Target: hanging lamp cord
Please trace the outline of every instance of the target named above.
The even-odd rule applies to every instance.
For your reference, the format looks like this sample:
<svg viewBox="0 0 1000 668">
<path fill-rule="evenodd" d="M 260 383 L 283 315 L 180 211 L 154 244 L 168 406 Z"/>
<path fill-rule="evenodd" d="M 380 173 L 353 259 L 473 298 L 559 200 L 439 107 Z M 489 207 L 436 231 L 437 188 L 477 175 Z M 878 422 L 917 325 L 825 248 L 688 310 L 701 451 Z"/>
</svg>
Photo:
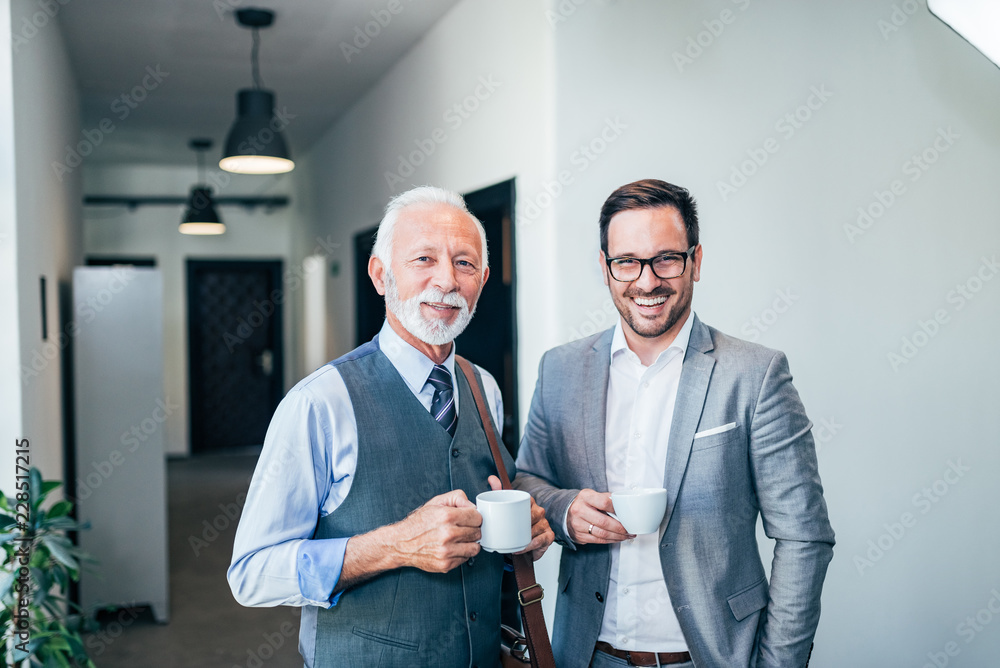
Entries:
<svg viewBox="0 0 1000 668">
<path fill-rule="evenodd" d="M 251 57 L 253 84 L 255 90 L 259 90 L 263 88 L 263 84 L 260 76 L 259 65 L 259 56 L 260 40 L 259 29 L 255 27 L 252 30 L 252 48 Z"/>
<path fill-rule="evenodd" d="M 207 187 L 205 176 L 205 149 L 198 149 L 196 153 L 198 166 L 198 176 L 199 184 L 204 187 Z"/>
</svg>

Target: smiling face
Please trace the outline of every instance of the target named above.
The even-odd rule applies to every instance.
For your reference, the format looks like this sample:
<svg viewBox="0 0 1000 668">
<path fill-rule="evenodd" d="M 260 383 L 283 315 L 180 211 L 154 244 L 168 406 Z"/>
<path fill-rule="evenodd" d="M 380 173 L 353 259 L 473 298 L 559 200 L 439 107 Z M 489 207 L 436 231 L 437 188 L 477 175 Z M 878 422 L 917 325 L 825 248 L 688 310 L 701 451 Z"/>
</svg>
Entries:
<svg viewBox="0 0 1000 668">
<path fill-rule="evenodd" d="M 387 267 L 376 257 L 370 258 L 369 273 L 378 292 L 386 297 L 387 317 L 391 325 L 405 340 L 435 359 L 443 352 L 446 358 L 452 340 L 464 330 L 474 313 L 476 303 L 489 272 L 483 266 L 480 232 L 469 215 L 448 204 L 418 204 L 401 210 L 393 231 L 391 267 Z"/>
<path fill-rule="evenodd" d="M 610 275 L 605 261 L 606 257 L 619 257 L 650 258 L 666 252 L 684 253 L 688 247 L 687 234 L 683 220 L 678 210 L 670 205 L 648 209 L 631 209 L 619 212 L 612 217 L 608 229 L 608 256 L 601 252 L 600 259 L 605 283 L 620 314 L 627 325 L 626 338 L 631 342 L 640 337 L 646 340 L 645 344 L 664 349 L 672 342 L 690 312 L 694 282 L 700 280 L 701 246 L 697 246 L 695 253 L 688 262 L 683 275 L 667 280 L 656 277 L 649 266 L 644 267 L 638 279 L 629 283 L 616 281 Z"/>
</svg>

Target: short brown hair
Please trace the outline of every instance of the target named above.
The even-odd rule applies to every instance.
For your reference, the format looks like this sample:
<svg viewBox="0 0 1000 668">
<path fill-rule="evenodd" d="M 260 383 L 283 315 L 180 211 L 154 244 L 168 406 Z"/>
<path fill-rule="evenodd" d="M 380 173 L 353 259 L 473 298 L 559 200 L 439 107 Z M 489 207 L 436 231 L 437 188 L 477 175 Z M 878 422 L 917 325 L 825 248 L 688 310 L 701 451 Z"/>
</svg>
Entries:
<svg viewBox="0 0 1000 668">
<path fill-rule="evenodd" d="M 656 179 L 645 179 L 621 186 L 607 198 L 601 209 L 599 221 L 601 248 L 607 256 L 608 250 L 608 227 L 613 216 L 625 210 L 647 209 L 671 206 L 678 210 L 685 225 L 689 247 L 699 245 L 699 229 L 696 203 L 687 189 Z"/>
</svg>

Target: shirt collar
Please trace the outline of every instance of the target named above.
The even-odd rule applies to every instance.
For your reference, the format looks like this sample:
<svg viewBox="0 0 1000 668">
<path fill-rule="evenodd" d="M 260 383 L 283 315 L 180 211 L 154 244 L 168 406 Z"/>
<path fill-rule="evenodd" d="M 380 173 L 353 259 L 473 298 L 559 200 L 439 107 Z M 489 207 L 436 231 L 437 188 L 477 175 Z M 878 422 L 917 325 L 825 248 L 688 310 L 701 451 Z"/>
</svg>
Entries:
<svg viewBox="0 0 1000 668">
<path fill-rule="evenodd" d="M 661 352 L 652 366 L 657 365 L 662 360 L 667 359 L 666 355 L 672 350 L 676 349 L 680 351 L 682 355 L 685 353 L 689 343 L 690 335 L 693 327 L 694 311 L 691 310 L 681 329 L 667 349 Z M 617 353 L 628 350 L 627 342 L 622 327 L 622 321 L 620 317 L 614 330 L 610 351 L 610 358 L 613 361 Z"/>
<path fill-rule="evenodd" d="M 414 394 L 419 394 L 423 388 L 435 363 L 426 356 L 400 337 L 391 326 L 386 319 L 378 335 L 379 347 L 399 373 Z M 450 353 L 442 365 L 454 376 L 454 369 L 455 345 L 453 341 Z"/>
</svg>

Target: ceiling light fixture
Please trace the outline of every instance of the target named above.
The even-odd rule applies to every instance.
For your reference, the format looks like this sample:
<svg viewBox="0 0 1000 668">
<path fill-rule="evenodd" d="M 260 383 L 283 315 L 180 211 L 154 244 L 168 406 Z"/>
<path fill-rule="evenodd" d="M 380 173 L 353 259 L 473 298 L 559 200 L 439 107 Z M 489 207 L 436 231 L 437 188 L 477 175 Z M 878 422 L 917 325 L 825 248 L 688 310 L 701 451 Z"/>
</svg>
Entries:
<svg viewBox="0 0 1000 668">
<path fill-rule="evenodd" d="M 286 121 L 275 116 L 275 96 L 273 91 L 264 89 L 259 71 L 260 29 L 271 26 L 275 17 L 272 10 L 248 8 L 235 11 L 237 23 L 252 30 L 251 64 L 253 81 L 253 88 L 239 90 L 237 94 L 237 117 L 226 139 L 223 156 L 218 165 L 226 171 L 245 174 L 274 174 L 288 172 L 295 168 L 281 131 Z"/>
<path fill-rule="evenodd" d="M 206 184 L 204 158 L 205 153 L 212 145 L 212 141 L 208 139 L 192 139 L 188 145 L 197 152 L 198 162 L 198 183 L 192 187 L 185 212 L 179 230 L 182 234 L 195 235 L 220 235 L 226 232 L 226 226 L 221 221 L 215 209 L 211 188 Z"/>
</svg>

